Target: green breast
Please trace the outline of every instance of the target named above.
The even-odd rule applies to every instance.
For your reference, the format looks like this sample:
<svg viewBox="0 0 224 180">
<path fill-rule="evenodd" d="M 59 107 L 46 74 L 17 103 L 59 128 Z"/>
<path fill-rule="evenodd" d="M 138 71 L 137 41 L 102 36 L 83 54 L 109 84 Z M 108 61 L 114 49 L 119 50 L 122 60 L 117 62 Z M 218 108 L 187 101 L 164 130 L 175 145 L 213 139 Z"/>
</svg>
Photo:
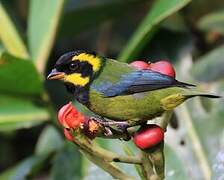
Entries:
<svg viewBox="0 0 224 180">
<path fill-rule="evenodd" d="M 168 88 L 151 91 L 149 92 L 139 93 L 131 95 L 118 96 L 114 97 L 109 97 L 111 98 L 104 97 L 99 93 L 93 90 L 90 90 L 89 103 L 90 101 L 89 109 L 95 113 L 103 117 L 105 117 L 114 120 L 122 120 L 120 121 L 129 120 L 137 121 L 142 120 L 149 120 L 157 116 L 160 116 L 164 111 L 164 109 L 161 103 L 161 100 L 171 95 L 176 94 L 181 94 L 184 90 L 185 89 L 174 87 L 170 88 Z"/>
</svg>

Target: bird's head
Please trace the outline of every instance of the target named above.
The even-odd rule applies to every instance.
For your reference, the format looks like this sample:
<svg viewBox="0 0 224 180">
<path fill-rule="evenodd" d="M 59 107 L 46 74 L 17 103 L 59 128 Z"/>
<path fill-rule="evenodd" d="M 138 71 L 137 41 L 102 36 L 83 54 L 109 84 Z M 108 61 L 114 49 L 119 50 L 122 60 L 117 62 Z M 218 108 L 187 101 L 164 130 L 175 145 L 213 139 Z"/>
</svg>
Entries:
<svg viewBox="0 0 224 180">
<path fill-rule="evenodd" d="M 58 59 L 55 65 L 55 67 L 50 73 L 47 78 L 47 79 L 54 80 L 61 80 L 66 84 L 68 84 L 76 86 L 83 87 L 87 86 L 94 78 L 95 76 L 100 70 L 103 64 L 104 60 L 104 58 L 99 56 L 94 53 L 89 53 L 85 51 L 74 51 L 63 54 L 59 59 Z"/>
</svg>

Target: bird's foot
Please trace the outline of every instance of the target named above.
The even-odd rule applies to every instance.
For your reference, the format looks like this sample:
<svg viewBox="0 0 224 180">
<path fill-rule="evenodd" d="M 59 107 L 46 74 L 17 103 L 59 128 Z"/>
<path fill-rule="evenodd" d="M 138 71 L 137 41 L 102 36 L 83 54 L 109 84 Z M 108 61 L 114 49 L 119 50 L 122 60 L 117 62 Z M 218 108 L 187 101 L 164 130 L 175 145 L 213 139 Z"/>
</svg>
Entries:
<svg viewBox="0 0 224 180">
<path fill-rule="evenodd" d="M 92 117 L 92 121 L 93 120 L 105 127 L 105 136 L 110 137 L 108 136 L 112 136 L 115 133 L 119 134 L 123 134 L 127 135 L 123 139 L 127 141 L 128 139 L 129 141 L 131 137 L 130 136 L 127 130 L 127 129 L 129 126 L 128 122 L 124 121 L 119 121 L 107 120 L 103 118 L 98 118 Z"/>
<path fill-rule="evenodd" d="M 121 134 L 124 136 L 120 139 L 127 141 L 131 139 L 131 137 L 127 130 L 127 129 L 129 126 L 130 125 L 126 122 L 122 121 L 111 121 L 109 122 L 109 126 L 112 130 L 117 131 L 115 132 Z"/>
<path fill-rule="evenodd" d="M 92 120 L 96 121 L 98 123 L 103 125 L 104 126 L 113 128 L 115 130 L 123 132 L 126 131 L 129 126 L 128 122 L 124 121 L 119 121 L 107 120 L 103 118 L 98 118 L 92 117 Z"/>
</svg>

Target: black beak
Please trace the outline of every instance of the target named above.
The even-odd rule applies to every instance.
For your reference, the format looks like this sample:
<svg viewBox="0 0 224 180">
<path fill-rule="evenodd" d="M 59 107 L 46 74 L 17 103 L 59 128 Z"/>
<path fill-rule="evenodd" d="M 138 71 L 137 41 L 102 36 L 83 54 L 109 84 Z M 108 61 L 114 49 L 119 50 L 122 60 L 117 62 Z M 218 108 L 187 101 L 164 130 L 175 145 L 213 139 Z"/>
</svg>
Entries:
<svg viewBox="0 0 224 180">
<path fill-rule="evenodd" d="M 55 69 L 53 69 L 47 77 L 47 79 L 52 80 L 59 80 L 64 78 L 65 74 L 64 72 L 60 72 Z"/>
</svg>

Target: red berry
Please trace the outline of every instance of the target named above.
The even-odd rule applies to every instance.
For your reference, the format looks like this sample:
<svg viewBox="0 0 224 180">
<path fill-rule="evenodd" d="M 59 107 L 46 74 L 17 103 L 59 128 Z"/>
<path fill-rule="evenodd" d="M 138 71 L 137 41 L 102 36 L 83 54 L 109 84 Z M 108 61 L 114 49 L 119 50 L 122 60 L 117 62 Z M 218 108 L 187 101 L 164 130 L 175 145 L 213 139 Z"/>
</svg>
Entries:
<svg viewBox="0 0 224 180">
<path fill-rule="evenodd" d="M 67 140 L 72 141 L 73 141 L 73 137 L 69 130 L 65 128 L 64 129 L 64 134 Z"/>
<path fill-rule="evenodd" d="M 86 117 L 79 112 L 77 110 L 72 104 L 71 102 L 65 105 L 59 110 L 58 117 L 59 123 L 66 128 L 75 128 L 73 129 L 80 127 L 80 125 L 84 122 L 85 118 Z"/>
<path fill-rule="evenodd" d="M 129 64 L 132 66 L 136 68 L 137 69 L 141 69 L 139 70 L 144 69 L 148 69 L 149 68 L 149 64 L 143 61 L 137 60 L 139 61 L 134 61 L 131 63 Z"/>
<path fill-rule="evenodd" d="M 158 144 L 162 141 L 163 141 L 164 137 L 164 132 L 162 128 L 156 125 L 150 124 L 151 125 L 143 126 L 145 127 L 139 129 L 133 136 L 133 140 L 136 146 L 140 148 L 141 149 L 147 149 L 153 147 Z"/>
<path fill-rule="evenodd" d="M 171 63 L 167 61 L 159 61 L 155 63 L 152 63 L 150 64 L 148 69 L 152 70 L 153 71 L 159 72 L 161 73 L 172 77 L 175 78 L 175 70 Z"/>
</svg>

